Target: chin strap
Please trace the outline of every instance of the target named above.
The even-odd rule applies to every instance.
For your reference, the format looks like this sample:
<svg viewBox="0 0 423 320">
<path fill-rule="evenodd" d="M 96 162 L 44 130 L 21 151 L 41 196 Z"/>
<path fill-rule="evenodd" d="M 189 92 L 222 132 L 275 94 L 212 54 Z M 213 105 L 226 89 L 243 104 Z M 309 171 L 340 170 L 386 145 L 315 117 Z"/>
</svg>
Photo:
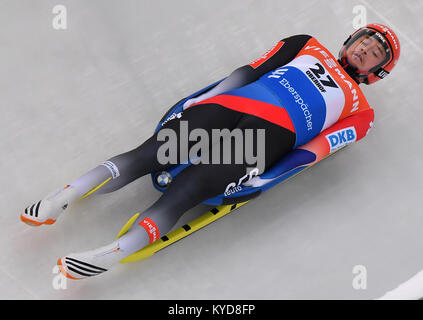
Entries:
<svg viewBox="0 0 423 320">
<path fill-rule="evenodd" d="M 341 58 L 343 59 L 338 59 L 338 61 L 343 68 L 353 79 L 357 84 L 358 84 L 362 83 L 360 82 L 356 71 L 357 71 L 357 68 L 351 66 L 345 58 Z"/>
</svg>

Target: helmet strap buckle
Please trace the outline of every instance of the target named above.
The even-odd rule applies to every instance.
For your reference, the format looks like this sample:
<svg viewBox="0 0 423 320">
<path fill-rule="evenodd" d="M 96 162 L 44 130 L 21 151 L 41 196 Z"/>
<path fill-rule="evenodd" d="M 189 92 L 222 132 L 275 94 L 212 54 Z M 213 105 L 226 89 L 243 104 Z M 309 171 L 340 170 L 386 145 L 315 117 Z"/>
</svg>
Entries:
<svg viewBox="0 0 423 320">
<path fill-rule="evenodd" d="M 375 75 L 381 79 L 382 79 L 388 75 L 389 73 L 389 72 L 382 68 L 380 68 L 374 72 Z"/>
</svg>

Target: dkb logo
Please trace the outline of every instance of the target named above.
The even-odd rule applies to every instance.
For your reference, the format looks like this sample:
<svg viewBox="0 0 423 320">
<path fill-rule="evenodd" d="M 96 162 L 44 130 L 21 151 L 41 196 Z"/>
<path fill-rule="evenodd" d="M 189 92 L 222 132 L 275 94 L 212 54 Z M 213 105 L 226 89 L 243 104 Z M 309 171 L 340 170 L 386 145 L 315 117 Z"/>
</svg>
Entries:
<svg viewBox="0 0 423 320">
<path fill-rule="evenodd" d="M 331 153 L 355 141 L 357 136 L 356 133 L 354 126 L 333 132 L 325 136 L 328 141 L 330 145 L 330 151 Z"/>
</svg>

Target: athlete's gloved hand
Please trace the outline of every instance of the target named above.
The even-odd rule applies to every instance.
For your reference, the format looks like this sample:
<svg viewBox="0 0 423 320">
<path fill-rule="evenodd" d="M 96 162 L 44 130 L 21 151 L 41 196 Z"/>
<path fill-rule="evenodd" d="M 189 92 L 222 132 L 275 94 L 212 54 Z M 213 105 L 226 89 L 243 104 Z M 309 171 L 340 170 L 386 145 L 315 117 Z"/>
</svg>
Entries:
<svg viewBox="0 0 423 320">
<path fill-rule="evenodd" d="M 202 101 L 204 99 L 193 98 L 192 99 L 188 99 L 183 105 L 183 110 L 187 109 L 189 107 L 195 103 Z"/>
</svg>

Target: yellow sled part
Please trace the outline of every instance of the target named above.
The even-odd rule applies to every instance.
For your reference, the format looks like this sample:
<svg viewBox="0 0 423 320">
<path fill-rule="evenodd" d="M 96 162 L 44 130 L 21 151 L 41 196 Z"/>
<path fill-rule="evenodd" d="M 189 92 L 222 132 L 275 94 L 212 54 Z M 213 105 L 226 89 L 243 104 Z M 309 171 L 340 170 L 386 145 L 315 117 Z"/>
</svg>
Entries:
<svg viewBox="0 0 423 320">
<path fill-rule="evenodd" d="M 222 205 L 214 208 L 198 218 L 193 220 L 189 223 L 167 234 L 156 241 L 146 246 L 145 247 L 121 260 L 120 263 L 128 263 L 144 259 L 163 249 L 177 241 L 200 229 L 213 222 L 250 201 L 251 200 L 231 205 Z M 138 217 L 141 214 L 137 213 L 127 222 L 120 232 L 117 238 L 119 238 L 126 233 Z M 282 182 L 284 182 L 292 178 L 307 169 L 313 166 L 314 164 L 307 167 Z M 336 152 L 348 146 L 347 145 L 331 153 L 322 159 L 323 160 Z"/>
<path fill-rule="evenodd" d="M 189 223 L 169 233 L 138 251 L 121 260 L 120 263 L 128 263 L 140 260 L 151 256 L 158 251 L 202 228 L 245 204 L 250 201 L 245 201 L 245 202 L 229 205 L 223 205 L 212 209 L 198 218 L 193 220 Z M 139 213 L 130 219 L 118 235 L 118 238 L 128 231 L 130 227 L 138 216 Z"/>
<path fill-rule="evenodd" d="M 137 213 L 133 216 L 132 216 L 120 231 L 116 239 L 118 239 L 128 232 L 128 231 L 131 227 L 137 218 L 139 217 L 140 213 Z"/>
<path fill-rule="evenodd" d="M 99 189 L 112 179 L 113 178 L 108 178 L 99 185 L 95 187 L 85 194 L 79 198 L 80 200 L 86 197 L 87 197 Z"/>
</svg>

